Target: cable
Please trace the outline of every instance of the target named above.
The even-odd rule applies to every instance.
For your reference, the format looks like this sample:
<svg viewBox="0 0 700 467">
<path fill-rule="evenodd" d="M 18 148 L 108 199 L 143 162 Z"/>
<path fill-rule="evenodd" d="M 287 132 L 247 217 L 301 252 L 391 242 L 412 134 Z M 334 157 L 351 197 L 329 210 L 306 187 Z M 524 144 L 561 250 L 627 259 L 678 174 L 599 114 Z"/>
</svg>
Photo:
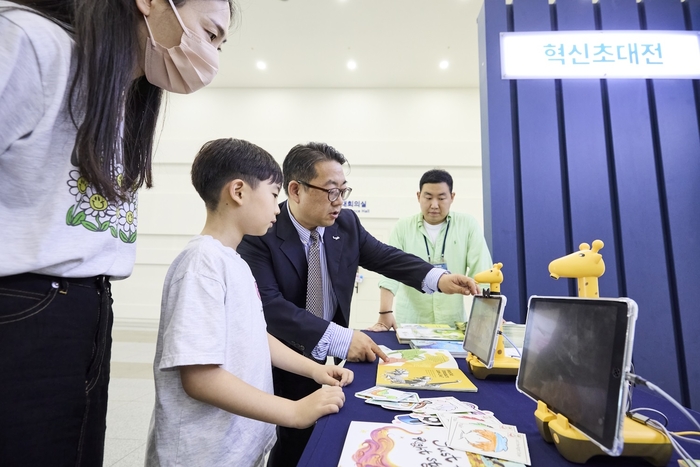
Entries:
<svg viewBox="0 0 700 467">
<path fill-rule="evenodd" d="M 675 406 L 700 430 L 700 423 L 679 403 L 664 391 L 660 388 L 652 383 L 648 382 L 646 384 L 652 391 L 656 392 L 664 397 Z"/>
<path fill-rule="evenodd" d="M 685 463 L 690 467 L 700 467 L 700 466 L 687 452 L 681 445 L 678 440 L 684 440 L 696 444 L 700 444 L 700 440 L 693 439 L 682 436 L 684 434 L 700 434 L 699 432 L 690 431 L 674 433 L 668 431 L 665 425 L 638 412 L 647 410 L 654 412 L 664 417 L 666 426 L 669 423 L 666 416 L 657 410 L 646 408 L 639 408 L 628 411 L 628 413 L 631 418 L 663 433 L 668 439 L 674 449 Z M 646 387 L 660 395 L 669 401 L 679 410 L 696 426 L 700 429 L 700 424 L 684 407 L 668 394 L 656 385 L 633 373 L 626 374 L 626 379 L 634 385 L 638 384 Z"/>
<path fill-rule="evenodd" d="M 672 397 L 660 388 L 654 384 L 635 374 L 629 373 L 626 378 L 635 384 L 639 384 L 647 387 L 654 392 L 662 396 L 670 402 L 679 410 L 700 430 L 700 423 L 679 403 Z"/>
<path fill-rule="evenodd" d="M 665 434 L 671 443 L 673 447 L 679 455 L 686 463 L 690 467 L 700 467 L 695 461 L 687 452 L 667 429 L 657 421 L 650 418 L 645 424 Z"/>
<path fill-rule="evenodd" d="M 678 454 L 690 467 L 699 467 L 692 458 L 678 442 L 674 437 L 667 429 L 667 428 L 658 421 L 636 412 L 629 412 L 628 414 L 631 418 L 664 434 L 673 448 Z"/>
<path fill-rule="evenodd" d="M 669 433 L 675 437 L 675 438 L 689 442 L 695 444 L 699 444 L 700 446 L 700 440 L 698 440 L 679 435 L 673 432 L 671 432 Z"/>
<path fill-rule="evenodd" d="M 642 407 L 644 408 L 637 408 L 629 410 L 628 413 L 632 414 L 633 413 L 637 413 L 643 411 L 650 411 L 655 413 L 659 415 L 664 418 L 664 426 L 668 427 L 668 423 L 669 421 L 667 417 L 667 416 L 658 410 L 651 408 L 646 408 Z"/>
<path fill-rule="evenodd" d="M 627 401 L 627 405 L 626 410 L 629 410 L 632 406 L 633 390 L 635 386 L 635 384 L 630 384 L 629 387 Z M 630 373 L 634 374 L 634 363 L 630 361 Z"/>
<path fill-rule="evenodd" d="M 684 431 L 682 432 L 671 432 L 674 434 L 681 436 L 700 436 L 700 432 L 690 431 Z"/>
<path fill-rule="evenodd" d="M 503 336 L 503 338 L 507 340 L 510 345 L 515 349 L 518 354 L 519 358 L 522 358 L 522 355 L 519 349 L 518 348 L 511 340 L 508 336 L 501 331 L 498 331 L 499 334 Z"/>
</svg>

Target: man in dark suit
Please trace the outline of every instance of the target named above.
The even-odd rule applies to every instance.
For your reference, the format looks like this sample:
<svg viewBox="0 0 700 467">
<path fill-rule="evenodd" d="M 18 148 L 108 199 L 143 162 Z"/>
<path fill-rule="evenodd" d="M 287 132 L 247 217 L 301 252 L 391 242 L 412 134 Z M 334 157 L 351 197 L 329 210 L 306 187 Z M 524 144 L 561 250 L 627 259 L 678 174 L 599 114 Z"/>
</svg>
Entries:
<svg viewBox="0 0 700 467">
<path fill-rule="evenodd" d="M 346 158 L 333 148 L 323 143 L 310 143 L 293 147 L 283 162 L 284 180 L 288 201 L 282 203 L 276 222 L 264 237 L 245 237 L 237 250 L 250 266 L 258 286 L 268 327 L 268 332 L 307 357 L 322 362 L 329 356 L 354 361 L 374 361 L 376 357 L 387 358 L 370 337 L 360 331 L 348 329 L 353 286 L 358 266 L 374 271 L 427 293 L 436 292 L 470 294 L 479 293 L 476 283 L 468 277 L 449 273 L 405 252 L 381 243 L 366 231 L 353 211 L 340 209 L 352 190 L 347 185 L 343 168 Z M 302 430 L 278 427 L 278 440 L 270 455 L 268 467 L 296 466 L 314 427 Z M 314 381 L 273 367 L 275 394 L 295 400 L 308 396 L 320 386 Z"/>
</svg>

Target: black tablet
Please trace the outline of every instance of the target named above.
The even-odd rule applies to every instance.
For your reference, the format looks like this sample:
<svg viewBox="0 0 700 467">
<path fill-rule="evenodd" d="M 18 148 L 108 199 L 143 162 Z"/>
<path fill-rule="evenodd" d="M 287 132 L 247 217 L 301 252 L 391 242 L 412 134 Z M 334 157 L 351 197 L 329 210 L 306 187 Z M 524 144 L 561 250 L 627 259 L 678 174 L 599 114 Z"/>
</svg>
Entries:
<svg viewBox="0 0 700 467">
<path fill-rule="evenodd" d="M 493 366 L 499 330 L 503 318 L 503 314 L 506 303 L 506 297 L 502 295 L 493 295 L 488 297 L 477 295 L 473 297 L 471 310 L 465 333 L 465 338 L 463 342 L 463 348 L 471 353 L 489 369 Z"/>
<path fill-rule="evenodd" d="M 633 300 L 626 298 L 581 298 L 532 296 L 529 301 L 521 364 L 515 387 L 534 400 L 544 402 L 552 412 L 559 413 L 566 417 L 571 425 L 578 429 L 608 454 L 619 455 L 623 448 L 622 425 L 624 420 L 629 386 L 625 376 L 630 371 L 637 306 Z"/>
</svg>

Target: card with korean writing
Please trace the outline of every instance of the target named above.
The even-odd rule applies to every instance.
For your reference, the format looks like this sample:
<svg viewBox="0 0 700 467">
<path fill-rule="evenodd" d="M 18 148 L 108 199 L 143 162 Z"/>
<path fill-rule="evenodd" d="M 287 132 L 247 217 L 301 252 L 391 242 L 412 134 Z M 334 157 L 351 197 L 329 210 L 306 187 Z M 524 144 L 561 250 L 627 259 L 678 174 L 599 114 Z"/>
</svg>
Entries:
<svg viewBox="0 0 700 467">
<path fill-rule="evenodd" d="M 450 448 L 446 443 L 446 428 L 434 426 L 405 426 L 377 423 L 352 421 L 349 427 L 338 466 L 343 467 L 372 467 L 380 465 L 387 466 L 416 467 L 428 466 L 432 467 L 447 466 L 489 466 L 497 465 L 485 457 Z M 500 462 L 505 467 L 523 467 L 523 464 Z"/>
<path fill-rule="evenodd" d="M 482 423 L 475 423 L 462 419 L 452 420 L 448 436 L 448 445 L 457 450 L 461 450 L 496 458 L 531 465 L 527 440 L 524 434 L 515 432 L 510 429 L 495 428 L 486 426 Z"/>
</svg>

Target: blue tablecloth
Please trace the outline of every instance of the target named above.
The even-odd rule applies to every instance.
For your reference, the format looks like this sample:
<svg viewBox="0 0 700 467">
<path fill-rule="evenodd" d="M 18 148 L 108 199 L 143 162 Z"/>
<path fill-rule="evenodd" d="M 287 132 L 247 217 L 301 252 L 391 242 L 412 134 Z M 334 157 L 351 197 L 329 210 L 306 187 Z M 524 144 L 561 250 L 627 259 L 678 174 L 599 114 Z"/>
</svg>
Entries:
<svg viewBox="0 0 700 467">
<path fill-rule="evenodd" d="M 526 434 L 533 467 L 566 466 L 579 465 L 567 461 L 559 454 L 555 446 L 544 441 L 537 428 L 534 416 L 536 403 L 516 390 L 514 377 L 489 378 L 481 381 L 470 374 L 464 358 L 458 358 L 459 366 L 470 378 L 479 389 L 476 393 L 441 391 L 417 391 L 421 397 L 436 397 L 452 395 L 461 400 L 475 403 L 482 409 L 492 411 L 501 422 L 517 426 L 519 432 Z M 339 413 L 321 418 L 316 425 L 298 466 L 307 467 L 328 467 L 337 466 L 350 421 L 391 422 L 399 412 L 391 411 L 369 404 L 354 396 L 356 392 L 375 386 L 377 362 L 371 363 L 347 363 L 346 367 L 353 370 L 355 374 L 354 382 L 345 388 L 346 403 Z M 667 401 L 640 388 L 636 388 L 633 393 L 633 407 L 651 407 L 662 411 L 670 420 L 669 427 L 670 431 L 695 431 L 692 423 Z M 591 459 L 585 466 L 638 466 L 651 465 L 638 458 L 597 456 Z M 393 332 L 376 333 L 368 332 L 369 336 L 376 342 L 393 349 L 409 347 L 398 344 Z M 700 446 L 689 443 L 682 444 L 690 454 L 700 459 Z M 677 465 L 677 456 L 675 452 L 669 465 Z M 695 417 L 700 419 L 698 412 L 692 412 Z"/>
</svg>

